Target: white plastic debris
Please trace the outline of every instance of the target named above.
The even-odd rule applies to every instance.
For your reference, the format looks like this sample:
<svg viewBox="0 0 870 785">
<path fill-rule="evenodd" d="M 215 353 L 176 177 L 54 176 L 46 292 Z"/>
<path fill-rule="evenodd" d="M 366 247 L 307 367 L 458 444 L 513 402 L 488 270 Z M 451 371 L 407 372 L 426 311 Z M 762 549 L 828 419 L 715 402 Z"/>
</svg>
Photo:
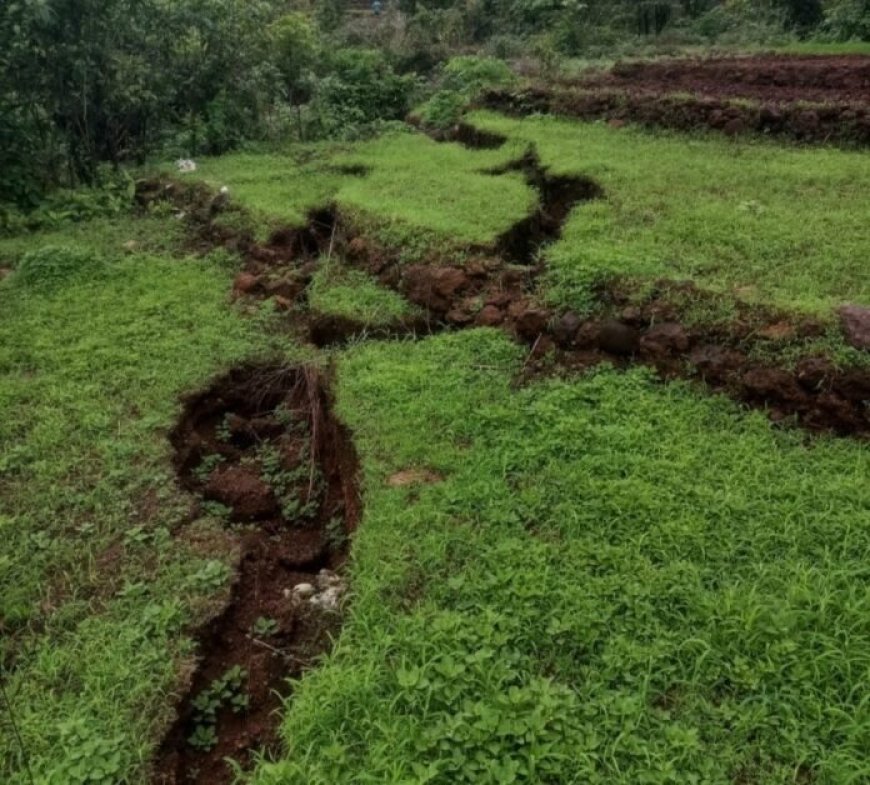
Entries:
<svg viewBox="0 0 870 785">
<path fill-rule="evenodd" d="M 179 159 L 175 162 L 177 168 L 180 173 L 188 173 L 196 171 L 197 167 L 194 161 L 190 159 Z"/>
</svg>

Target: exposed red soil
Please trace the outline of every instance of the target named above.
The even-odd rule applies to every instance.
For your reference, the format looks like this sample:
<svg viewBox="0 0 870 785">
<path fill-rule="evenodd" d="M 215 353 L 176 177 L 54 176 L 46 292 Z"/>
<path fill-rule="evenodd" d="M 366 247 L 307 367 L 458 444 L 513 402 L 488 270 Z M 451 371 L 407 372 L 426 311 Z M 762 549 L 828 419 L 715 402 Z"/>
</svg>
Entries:
<svg viewBox="0 0 870 785">
<path fill-rule="evenodd" d="M 758 57 L 672 60 L 618 63 L 609 71 L 591 71 L 573 79 L 519 91 L 492 90 L 479 100 L 482 106 L 515 115 L 543 112 L 587 119 L 608 119 L 615 127 L 627 122 L 684 130 L 715 129 L 732 136 L 748 132 L 779 135 L 805 142 L 828 142 L 856 145 L 870 144 L 870 56 L 824 57 L 771 55 Z"/>
<path fill-rule="evenodd" d="M 590 72 L 572 80 L 573 84 L 589 88 L 615 87 L 659 94 L 681 92 L 702 96 L 752 99 L 764 103 L 790 103 L 801 101 L 817 103 L 854 104 L 865 106 L 870 104 L 870 57 L 858 55 L 844 56 L 808 56 L 768 55 L 766 56 L 619 62 L 609 71 Z"/>
<path fill-rule="evenodd" d="M 165 738 L 154 767 L 154 785 L 220 785 L 234 781 L 225 757 L 246 766 L 252 752 L 274 745 L 282 698 L 289 692 L 288 679 L 297 677 L 327 651 L 340 625 L 340 599 L 345 586 L 337 572 L 344 560 L 347 539 L 359 520 L 360 502 L 356 484 L 357 462 L 349 432 L 331 415 L 331 402 L 323 376 L 312 369 L 250 366 L 236 369 L 187 401 L 185 412 L 171 436 L 180 483 L 200 497 L 228 505 L 231 519 L 249 523 L 236 531 L 241 557 L 229 603 L 223 613 L 198 635 L 200 663 L 178 710 L 178 719 Z M 226 700 L 219 706 L 213 721 L 206 720 L 195 702 L 236 665 L 244 670 L 239 695 L 247 705 L 236 712 Z M 198 726 L 212 727 L 217 739 L 209 749 L 196 748 L 190 741 Z"/>
<path fill-rule="evenodd" d="M 802 103 L 780 104 L 775 103 L 753 104 L 736 103 L 725 98 L 602 88 L 596 89 L 535 87 L 520 91 L 492 90 L 483 95 L 479 102 L 481 106 L 515 116 L 543 113 L 586 119 L 607 119 L 615 128 L 630 122 L 652 127 L 662 127 L 685 131 L 708 129 L 718 130 L 730 136 L 751 132 L 782 136 L 808 143 L 834 143 L 863 146 L 870 143 L 870 107 L 838 104 L 807 105 Z"/>
</svg>

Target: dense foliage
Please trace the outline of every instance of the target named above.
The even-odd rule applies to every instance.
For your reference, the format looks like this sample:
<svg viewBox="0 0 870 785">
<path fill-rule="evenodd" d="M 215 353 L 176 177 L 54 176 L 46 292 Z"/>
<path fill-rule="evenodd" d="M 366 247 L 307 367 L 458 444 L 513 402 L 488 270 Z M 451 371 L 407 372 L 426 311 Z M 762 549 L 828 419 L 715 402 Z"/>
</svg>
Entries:
<svg viewBox="0 0 870 785">
<path fill-rule="evenodd" d="M 356 137 L 383 120 L 401 119 L 417 97 L 421 76 L 434 77 L 434 88 L 444 90 L 427 109 L 434 124 L 448 124 L 481 81 L 507 82 L 506 66 L 491 57 L 458 57 L 444 70 L 438 68 L 454 54 L 477 50 L 500 58 L 536 58 L 545 70 L 556 68 L 562 56 L 617 55 L 644 39 L 684 43 L 769 41 L 788 32 L 837 40 L 870 37 L 870 4 L 865 0 L 505 0 L 435 1 L 389 0 L 377 16 L 340 0 L 316 0 L 313 10 L 291 10 L 285 0 L 7 0 L 0 11 L 0 202 L 33 208 L 56 185 L 99 184 L 102 163 L 141 161 L 153 153 L 165 158 L 221 153 L 254 138 Z"/>
</svg>

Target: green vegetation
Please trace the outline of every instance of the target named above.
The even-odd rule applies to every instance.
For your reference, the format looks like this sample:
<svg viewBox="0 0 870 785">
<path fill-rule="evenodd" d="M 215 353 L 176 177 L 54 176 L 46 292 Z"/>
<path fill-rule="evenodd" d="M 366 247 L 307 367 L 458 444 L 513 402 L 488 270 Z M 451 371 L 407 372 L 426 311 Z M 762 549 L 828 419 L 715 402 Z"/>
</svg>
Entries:
<svg viewBox="0 0 870 785">
<path fill-rule="evenodd" d="M 870 670 L 867 626 L 870 546 L 870 451 L 862 441 L 809 436 L 684 383 L 660 383 L 643 370 L 600 369 L 582 377 L 515 383 L 526 353 L 499 331 L 476 329 L 413 341 L 361 342 L 315 361 L 336 359 L 336 402 L 361 458 L 365 513 L 352 543 L 346 620 L 334 652 L 297 684 L 281 728 L 286 748 L 250 775 L 257 785 L 364 783 L 554 783 L 830 785 L 867 780 L 870 715 L 862 690 Z M 198 258 L 184 254 L 184 224 L 165 207 L 134 219 L 112 202 L 99 209 L 53 215 L 35 234 L 14 221 L 0 248 L 0 533 L 0 678 L 12 705 L 0 707 L 0 779 L 13 785 L 50 785 L 142 784 L 193 652 L 189 634 L 225 601 L 238 556 L 220 504 L 203 504 L 203 517 L 189 523 L 190 498 L 174 482 L 167 437 L 183 394 L 244 359 L 302 357 L 269 304 L 232 305 L 229 294 L 240 259 L 223 249 Z M 588 175 L 602 186 L 605 197 L 575 209 L 560 241 L 546 250 L 545 296 L 559 306 L 590 310 L 594 283 L 617 277 L 641 293 L 657 278 L 689 279 L 719 295 L 726 317 L 735 297 L 823 316 L 842 300 L 870 303 L 865 222 L 870 165 L 860 153 L 643 132 L 543 118 L 517 120 L 476 112 L 471 122 L 509 137 L 502 149 L 474 151 L 403 131 L 361 141 L 271 148 L 201 160 L 195 177 L 230 191 L 231 219 L 252 224 L 261 238 L 277 227 L 301 224 L 310 209 L 333 203 L 367 235 L 410 260 L 458 262 L 529 214 L 537 198 L 519 173 L 493 174 L 533 146 L 551 173 Z M 323 261 L 308 292 L 310 308 L 378 325 L 413 313 L 408 304 L 335 256 Z M 246 673 L 240 668 L 225 673 L 194 698 L 198 719 L 188 741 L 202 751 L 214 747 L 221 708 L 244 710 Z M 300 489 L 323 482 L 307 465 L 288 471 L 275 447 L 262 446 L 251 460 L 292 518 L 312 511 Z M 287 102 L 299 102 L 312 63 L 285 60 L 282 71 Z M 267 638 L 278 630 L 274 618 L 254 618 L 246 634 Z M 839 358 L 843 343 L 830 331 L 816 345 Z M 347 536 L 338 517 L 326 533 L 335 544 Z M 293 19 L 278 27 L 290 42 L 300 30 Z M 203 457 L 200 480 L 220 460 Z M 349 100 L 348 75 L 333 95 Z"/>
<path fill-rule="evenodd" d="M 829 149 L 796 149 L 764 142 L 732 141 L 709 137 L 691 139 L 675 134 L 650 134 L 630 127 L 616 131 L 603 124 L 581 124 L 553 118 L 514 120 L 486 112 L 471 116 L 474 125 L 510 136 L 513 140 L 534 143 L 544 163 L 553 174 L 584 174 L 601 184 L 605 197 L 576 210 L 565 228 L 562 240 L 547 251 L 551 300 L 583 310 L 590 306 L 590 285 L 611 277 L 690 279 L 702 287 L 736 295 L 751 302 L 768 303 L 820 314 L 845 300 L 870 301 L 870 269 L 864 262 L 866 251 L 864 216 L 870 213 L 870 161 L 863 153 Z"/>
<path fill-rule="evenodd" d="M 851 40 L 843 42 L 810 41 L 798 42 L 793 42 L 781 47 L 776 47 L 776 51 L 787 53 L 810 55 L 870 55 L 870 41 Z"/>
<path fill-rule="evenodd" d="M 496 331 L 471 331 L 412 344 L 370 344 L 349 350 L 340 364 L 339 403 L 363 457 L 367 508 L 354 542 L 351 578 L 355 596 L 338 648 L 324 666 L 301 681 L 283 724 L 287 751 L 279 762 L 262 766 L 256 783 L 412 782 L 673 783 L 793 782 L 812 775 L 820 783 L 858 782 L 868 775 L 866 756 L 870 719 L 857 686 L 868 672 L 867 576 L 870 453 L 864 445 L 818 438 L 809 450 L 800 432 L 774 430 L 761 414 L 745 415 L 726 399 L 699 395 L 687 385 L 655 383 L 641 370 L 621 374 L 607 369 L 574 381 L 546 381 L 515 391 L 509 382 L 522 360 L 518 349 Z M 396 488 L 386 482 L 395 472 L 425 465 L 446 479 L 438 484 Z"/>
<path fill-rule="evenodd" d="M 497 150 L 470 151 L 456 144 L 439 144 L 422 135 L 402 132 L 343 148 L 323 148 L 333 152 L 330 159 L 325 152 L 303 164 L 290 156 L 238 154 L 207 160 L 201 173 L 212 186 L 227 185 L 233 198 L 245 209 L 251 209 L 264 226 L 299 223 L 310 208 L 333 202 L 392 247 L 400 248 L 409 258 L 424 256 L 439 247 L 453 249 L 487 244 L 528 213 L 535 204 L 536 195 L 516 172 L 497 176 L 487 173 L 521 156 L 525 146 L 513 143 Z M 364 177 L 340 173 L 356 166 L 367 173 Z"/>
<path fill-rule="evenodd" d="M 347 183 L 338 194 L 337 201 L 340 206 L 375 224 L 383 238 L 390 246 L 401 248 L 409 255 L 424 255 L 438 245 L 464 246 L 487 244 L 530 211 L 535 204 L 536 194 L 524 183 L 520 174 L 512 173 L 495 177 L 487 172 L 519 157 L 523 147 L 514 144 L 497 150 L 471 152 L 456 144 L 439 144 L 422 135 L 403 134 L 376 140 L 359 148 L 357 152 L 348 156 L 348 161 L 372 168 L 369 176 Z"/>
<path fill-rule="evenodd" d="M 244 686 L 247 679 L 247 672 L 239 666 L 234 666 L 214 681 L 193 699 L 192 704 L 194 711 L 194 729 L 188 741 L 193 747 L 203 750 L 211 749 L 218 742 L 215 728 L 218 712 L 224 708 L 229 708 L 235 713 L 241 713 L 248 705 L 248 698 L 244 691 Z"/>
<path fill-rule="evenodd" d="M 304 225 L 309 211 L 324 206 L 333 200 L 337 191 L 350 178 L 330 163 L 336 148 L 312 146 L 297 148 L 291 153 L 240 153 L 204 159 L 199 163 L 196 175 L 216 190 L 224 186 L 230 189 L 231 199 L 243 205 L 260 239 L 265 239 L 272 230 L 282 227 Z"/>
<path fill-rule="evenodd" d="M 4 545 L 0 561 L 0 662 L 32 770 L 42 783 L 140 782 L 171 705 L 170 695 L 181 659 L 190 655 L 190 641 L 181 634 L 186 624 L 211 612 L 228 582 L 231 545 L 209 521 L 198 521 L 180 537 L 171 537 L 189 504 L 175 485 L 165 434 L 178 412 L 178 396 L 264 344 L 260 324 L 242 321 L 225 306 L 232 271 L 219 254 L 200 259 L 171 257 L 165 247 L 177 224 L 174 218 L 97 221 L 2 244 L 2 255 L 15 264 L 26 246 L 19 270 L 0 283 L 0 524 Z M 24 760 L 10 731 L 4 706 L 0 744 L 0 780 L 11 783 L 27 782 Z M 142 247 L 165 248 L 161 253 L 123 250 L 122 243 L 132 238 Z M 103 254 L 99 274 L 94 274 L 93 251 Z"/>
<path fill-rule="evenodd" d="M 349 268 L 336 261 L 323 263 L 316 273 L 308 290 L 308 305 L 317 312 L 350 318 L 369 326 L 388 325 L 404 317 L 415 315 L 415 311 L 404 298 L 392 291 L 380 286 L 370 277 L 360 271 Z"/>
<path fill-rule="evenodd" d="M 514 78 L 506 60 L 520 60 L 524 71 L 556 76 L 567 58 L 608 59 L 643 53 L 671 53 L 718 44 L 736 51 L 763 46 L 807 46 L 806 51 L 854 51 L 870 39 L 870 19 L 865 0 L 768 0 L 764 2 L 591 0 L 582 4 L 520 0 L 509 3 L 444 1 L 435 6 L 404 0 L 388 4 L 383 17 L 370 16 L 336 0 L 316 0 L 304 7 L 277 0 L 81 0 L 72 5 L 53 0 L 7 0 L 0 23 L 0 212 L 14 207 L 28 213 L 56 188 L 99 184 L 105 165 L 218 154 L 264 141 L 367 138 L 390 122 L 401 121 L 411 106 L 426 102 L 422 116 L 443 128 L 458 116 L 458 99 L 471 97 L 484 84 L 507 84 Z"/>
</svg>

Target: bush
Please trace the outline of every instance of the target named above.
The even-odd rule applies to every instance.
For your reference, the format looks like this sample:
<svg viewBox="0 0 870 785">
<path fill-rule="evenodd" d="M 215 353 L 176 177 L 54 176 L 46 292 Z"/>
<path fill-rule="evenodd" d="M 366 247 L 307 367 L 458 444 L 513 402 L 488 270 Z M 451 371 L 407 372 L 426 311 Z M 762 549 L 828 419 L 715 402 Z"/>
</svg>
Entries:
<svg viewBox="0 0 870 785">
<path fill-rule="evenodd" d="M 51 245 L 26 253 L 21 259 L 12 280 L 16 285 L 38 290 L 47 291 L 84 275 L 98 274 L 104 266 L 104 260 L 95 252 L 62 245 Z"/>
<path fill-rule="evenodd" d="M 76 223 L 100 217 L 118 215 L 129 210 L 132 204 L 134 193 L 134 182 L 125 172 L 102 168 L 98 174 L 99 184 L 94 188 L 59 189 L 44 198 L 37 208 L 32 210 L 20 209 L 11 204 L 0 204 L 0 236 L 17 234 L 23 231 L 53 228 L 72 223 Z"/>
<path fill-rule="evenodd" d="M 440 129 L 448 128 L 456 124 L 460 119 L 467 102 L 466 98 L 460 93 L 453 90 L 439 90 L 419 109 L 419 117 L 425 126 Z"/>
<path fill-rule="evenodd" d="M 489 38 L 486 47 L 487 51 L 494 57 L 504 60 L 524 56 L 526 49 L 526 44 L 524 40 L 516 36 L 505 34 L 497 34 Z"/>
<path fill-rule="evenodd" d="M 844 0 L 828 7 L 823 25 L 823 30 L 827 38 L 836 41 L 844 41 L 855 40 L 870 41 L 870 3 L 866 0 Z"/>
<path fill-rule="evenodd" d="M 344 49 L 336 52 L 328 61 L 329 74 L 318 83 L 313 108 L 326 135 L 350 138 L 360 135 L 361 128 L 383 121 L 403 119 L 408 110 L 411 99 L 417 87 L 417 80 L 415 76 L 395 74 L 382 52 L 372 50 Z"/>
<path fill-rule="evenodd" d="M 508 65 L 504 61 L 491 57 L 461 56 L 452 58 L 446 63 L 443 69 L 443 87 L 472 98 L 488 87 L 509 86 L 515 82 L 516 78 Z"/>
</svg>

